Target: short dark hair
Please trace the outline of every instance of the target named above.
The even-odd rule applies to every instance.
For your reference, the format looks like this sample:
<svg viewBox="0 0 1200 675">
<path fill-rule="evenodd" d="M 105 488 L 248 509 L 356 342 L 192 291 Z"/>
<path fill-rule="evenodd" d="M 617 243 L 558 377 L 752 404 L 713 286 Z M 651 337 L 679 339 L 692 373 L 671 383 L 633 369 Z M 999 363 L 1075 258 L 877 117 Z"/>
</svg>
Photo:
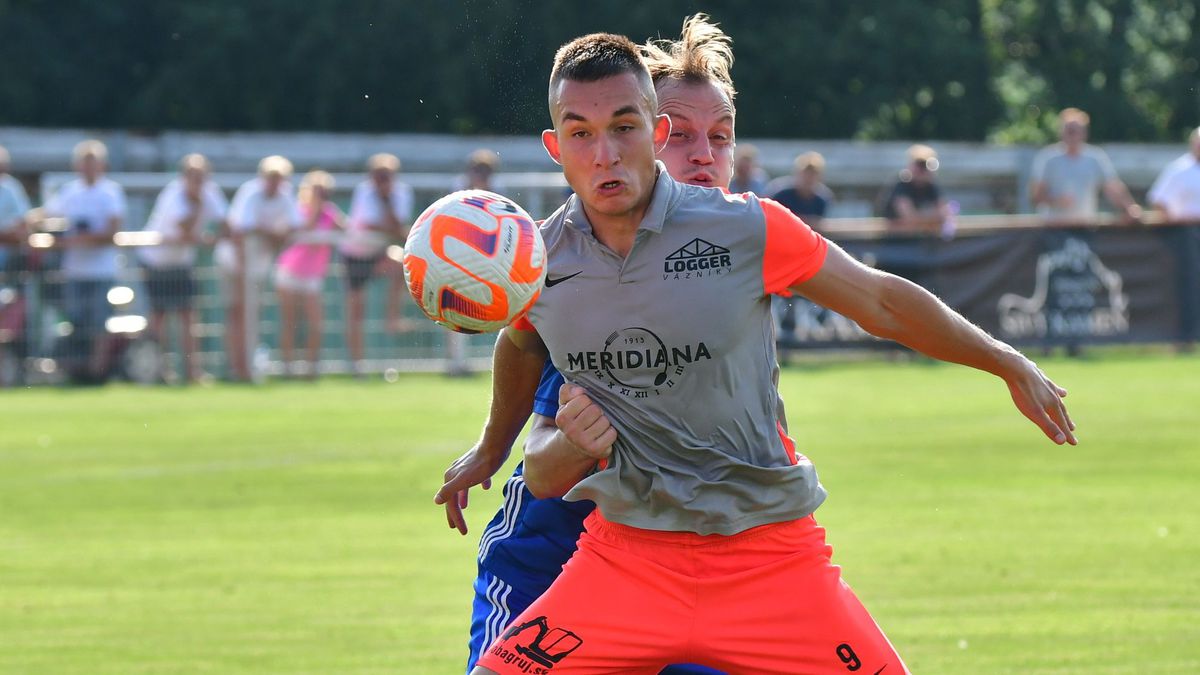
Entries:
<svg viewBox="0 0 1200 675">
<path fill-rule="evenodd" d="M 646 95 L 652 115 L 657 111 L 657 99 L 650 74 L 642 57 L 638 46 L 625 36 L 607 33 L 593 33 L 575 39 L 561 46 L 556 53 L 549 83 L 549 103 L 551 115 L 554 115 L 556 89 L 562 80 L 592 82 L 630 72 L 636 76 Z"/>
</svg>

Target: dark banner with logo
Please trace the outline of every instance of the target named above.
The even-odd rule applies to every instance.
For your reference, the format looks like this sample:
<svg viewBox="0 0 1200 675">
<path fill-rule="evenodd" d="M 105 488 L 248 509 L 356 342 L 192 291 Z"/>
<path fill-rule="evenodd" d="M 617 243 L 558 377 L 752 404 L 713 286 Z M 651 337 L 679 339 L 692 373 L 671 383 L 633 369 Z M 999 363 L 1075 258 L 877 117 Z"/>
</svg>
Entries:
<svg viewBox="0 0 1200 675">
<path fill-rule="evenodd" d="M 973 322 L 1005 341 L 1026 345 L 1074 345 L 1119 342 L 1173 342 L 1195 339 L 1200 308 L 1200 227 L 1136 227 L 1123 227 L 1017 230 L 947 239 L 899 237 L 841 243 L 844 249 L 867 264 L 924 285 Z M 781 322 L 780 343 L 783 348 L 885 346 L 847 319 L 799 299 L 788 309 L 777 307 Z"/>
</svg>

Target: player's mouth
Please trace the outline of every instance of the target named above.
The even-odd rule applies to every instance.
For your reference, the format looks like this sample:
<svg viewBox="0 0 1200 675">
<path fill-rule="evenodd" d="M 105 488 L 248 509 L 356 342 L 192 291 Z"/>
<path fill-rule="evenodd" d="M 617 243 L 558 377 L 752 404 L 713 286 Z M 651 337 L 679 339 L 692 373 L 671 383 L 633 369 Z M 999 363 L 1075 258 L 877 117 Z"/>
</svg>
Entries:
<svg viewBox="0 0 1200 675">
<path fill-rule="evenodd" d="M 687 177 L 686 182 L 695 185 L 706 187 L 710 187 L 714 186 L 715 177 L 709 173 L 701 171 L 690 175 Z"/>
<path fill-rule="evenodd" d="M 624 187 L 624 182 L 620 180 L 611 180 L 607 181 L 601 182 L 596 185 L 596 191 L 599 196 L 611 196 L 620 192 Z"/>
</svg>

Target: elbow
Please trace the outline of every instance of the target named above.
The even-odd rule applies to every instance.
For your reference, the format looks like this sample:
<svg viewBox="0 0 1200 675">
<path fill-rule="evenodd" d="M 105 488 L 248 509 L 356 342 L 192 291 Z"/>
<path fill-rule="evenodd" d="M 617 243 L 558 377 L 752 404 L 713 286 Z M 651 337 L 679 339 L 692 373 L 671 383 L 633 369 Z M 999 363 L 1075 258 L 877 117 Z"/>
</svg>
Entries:
<svg viewBox="0 0 1200 675">
<path fill-rule="evenodd" d="M 531 465 L 527 458 L 523 476 L 525 486 L 536 499 L 549 499 L 562 497 L 569 490 L 569 486 L 558 484 L 544 476 L 535 464 Z"/>
<path fill-rule="evenodd" d="M 898 340 L 903 336 L 904 329 L 901 297 L 912 283 L 891 274 L 883 276 L 875 303 L 870 312 L 859 322 L 861 327 L 870 334 L 883 339 Z"/>
</svg>

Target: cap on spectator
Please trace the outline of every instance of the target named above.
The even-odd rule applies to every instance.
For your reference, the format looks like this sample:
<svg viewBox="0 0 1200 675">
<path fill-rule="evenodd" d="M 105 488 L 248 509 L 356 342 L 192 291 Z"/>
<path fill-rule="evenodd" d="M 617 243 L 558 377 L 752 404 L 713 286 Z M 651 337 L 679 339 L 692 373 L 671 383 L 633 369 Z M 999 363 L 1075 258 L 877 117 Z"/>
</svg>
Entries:
<svg viewBox="0 0 1200 675">
<path fill-rule="evenodd" d="M 810 151 L 798 155 L 794 161 L 794 168 L 797 170 L 811 169 L 815 171 L 822 172 L 825 166 L 825 158 L 819 153 L 814 151 Z"/>
<path fill-rule="evenodd" d="M 263 158 L 258 165 L 258 175 L 263 176 L 276 175 L 285 178 L 291 177 L 293 170 L 293 166 L 291 162 L 283 156 L 277 155 L 274 155 Z"/>
<path fill-rule="evenodd" d="M 490 149 L 478 149 L 471 153 L 467 159 L 467 166 L 468 170 L 482 168 L 495 171 L 499 164 L 499 155 Z"/>
<path fill-rule="evenodd" d="M 1059 120 L 1061 125 L 1076 123 L 1086 127 L 1090 125 L 1090 116 L 1085 112 L 1078 108 L 1071 107 L 1062 110 L 1059 115 Z"/>
<path fill-rule="evenodd" d="M 181 158 L 179 165 L 181 173 L 191 170 L 207 173 L 210 171 L 210 163 L 204 155 L 197 153 L 191 153 Z"/>
<path fill-rule="evenodd" d="M 369 157 L 366 164 L 368 171 L 383 170 L 394 172 L 399 172 L 401 168 L 401 162 L 395 155 L 388 153 L 378 153 Z"/>
<path fill-rule="evenodd" d="M 102 162 L 107 161 L 107 157 L 108 153 L 105 144 L 98 140 L 90 139 L 82 141 L 73 147 L 72 157 L 74 161 L 78 162 L 88 158 L 93 158 Z"/>
</svg>

